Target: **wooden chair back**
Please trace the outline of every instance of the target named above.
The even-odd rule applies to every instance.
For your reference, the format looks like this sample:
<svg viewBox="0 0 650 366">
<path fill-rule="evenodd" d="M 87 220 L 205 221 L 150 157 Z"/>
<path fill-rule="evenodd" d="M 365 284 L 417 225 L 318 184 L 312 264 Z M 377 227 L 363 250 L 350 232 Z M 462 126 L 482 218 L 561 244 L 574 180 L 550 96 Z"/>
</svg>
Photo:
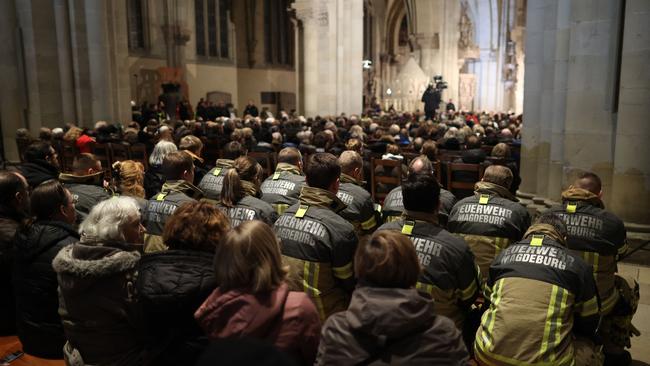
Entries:
<svg viewBox="0 0 650 366">
<path fill-rule="evenodd" d="M 130 146 L 119 143 L 111 143 L 109 144 L 111 151 L 111 164 L 117 161 L 122 161 L 131 159 L 130 154 L 129 147 Z"/>
<path fill-rule="evenodd" d="M 384 197 L 385 198 L 389 191 L 383 192 L 379 192 L 378 187 L 379 184 L 397 186 L 401 186 L 401 169 L 402 161 L 396 160 L 385 160 L 372 158 L 371 163 L 371 192 L 373 199 L 377 202 L 383 202 Z M 377 174 L 377 168 L 382 166 L 385 175 L 381 175 Z M 400 172 L 398 177 L 393 176 L 392 172 L 397 168 Z"/>
<path fill-rule="evenodd" d="M 275 167 L 275 158 L 273 153 L 259 152 L 248 152 L 248 156 L 256 160 L 262 167 L 264 171 L 264 179 L 274 173 Z"/>
<path fill-rule="evenodd" d="M 464 190 L 473 191 L 475 183 L 481 180 L 483 176 L 484 168 L 483 164 L 471 164 L 451 162 L 447 164 L 447 189 L 453 193 L 453 190 Z M 468 176 L 474 176 L 477 178 L 470 180 L 464 180 L 460 181 L 455 177 L 455 173 L 460 173 L 462 172 L 467 173 Z"/>
<path fill-rule="evenodd" d="M 145 170 L 148 169 L 148 157 L 146 148 L 146 144 L 134 144 L 129 147 L 129 155 L 131 160 L 137 161 L 143 164 Z"/>
</svg>

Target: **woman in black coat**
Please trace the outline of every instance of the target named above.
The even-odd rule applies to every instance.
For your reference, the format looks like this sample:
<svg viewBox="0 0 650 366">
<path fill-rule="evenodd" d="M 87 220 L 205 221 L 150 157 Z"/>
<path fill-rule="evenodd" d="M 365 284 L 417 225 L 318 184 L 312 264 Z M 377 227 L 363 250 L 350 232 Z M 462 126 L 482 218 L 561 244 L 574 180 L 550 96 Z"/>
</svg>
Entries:
<svg viewBox="0 0 650 366">
<path fill-rule="evenodd" d="M 213 259 L 217 243 L 230 228 L 229 220 L 218 208 L 208 203 L 193 202 L 180 206 L 167 221 L 163 235 L 163 239 L 169 250 L 147 254 L 142 257 L 138 265 L 138 275 L 136 286 L 144 322 L 143 328 L 147 334 L 148 351 L 154 365 L 193 365 L 207 344 L 207 339 L 194 319 L 194 312 L 217 286 L 214 276 Z"/>
<path fill-rule="evenodd" d="M 36 187 L 31 196 L 31 212 L 35 217 L 17 231 L 14 247 L 13 284 L 15 290 L 17 333 L 26 353 L 43 358 L 59 359 L 63 357 L 62 349 L 65 342 L 64 332 L 58 312 L 57 278 L 52 266 L 53 259 L 63 247 L 78 241 L 79 237 L 73 225 L 76 219 L 73 195 L 56 180 L 49 180 Z"/>
</svg>

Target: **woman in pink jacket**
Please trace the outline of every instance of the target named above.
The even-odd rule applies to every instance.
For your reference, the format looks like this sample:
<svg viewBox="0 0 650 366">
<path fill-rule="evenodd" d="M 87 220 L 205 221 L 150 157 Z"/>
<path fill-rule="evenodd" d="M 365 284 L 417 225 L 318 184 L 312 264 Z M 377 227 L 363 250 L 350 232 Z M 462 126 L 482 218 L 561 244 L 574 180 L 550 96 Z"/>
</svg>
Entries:
<svg viewBox="0 0 650 366">
<path fill-rule="evenodd" d="M 290 292 L 285 281 L 287 270 L 282 265 L 279 243 L 272 229 L 266 224 L 260 221 L 247 221 L 230 231 L 221 241 L 215 253 L 215 276 L 219 287 L 213 291 L 196 312 L 194 316 L 209 337 L 213 339 L 236 338 L 251 338 L 265 340 L 292 356 L 302 364 L 313 364 L 319 343 L 320 323 L 316 308 L 306 294 L 299 292 Z"/>
</svg>

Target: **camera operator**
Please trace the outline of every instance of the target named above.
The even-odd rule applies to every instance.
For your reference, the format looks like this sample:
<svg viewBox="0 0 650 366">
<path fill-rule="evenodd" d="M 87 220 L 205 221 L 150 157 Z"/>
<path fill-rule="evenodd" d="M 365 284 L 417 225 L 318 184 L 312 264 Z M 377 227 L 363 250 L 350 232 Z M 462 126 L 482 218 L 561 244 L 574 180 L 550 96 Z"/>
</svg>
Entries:
<svg viewBox="0 0 650 366">
<path fill-rule="evenodd" d="M 421 100 L 424 104 L 425 116 L 425 120 L 433 120 L 436 111 L 439 107 L 441 100 L 441 95 L 440 91 L 435 88 L 433 84 L 429 84 L 422 97 Z"/>
</svg>

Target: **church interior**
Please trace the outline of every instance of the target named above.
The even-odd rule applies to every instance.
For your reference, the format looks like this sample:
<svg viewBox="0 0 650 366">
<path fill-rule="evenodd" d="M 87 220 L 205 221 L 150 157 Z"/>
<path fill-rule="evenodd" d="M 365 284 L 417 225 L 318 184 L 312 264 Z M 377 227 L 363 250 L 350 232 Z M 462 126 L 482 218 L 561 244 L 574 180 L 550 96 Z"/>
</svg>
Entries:
<svg viewBox="0 0 650 366">
<path fill-rule="evenodd" d="M 632 337 L 630 350 L 633 365 L 650 365 L 650 222 L 650 1 L 644 0 L 6 0 L 0 2 L 0 134 L 2 170 L 20 169 L 26 147 L 19 131 L 27 131 L 35 141 L 40 131 L 97 130 L 99 125 L 116 125 L 121 133 L 135 127 L 138 141 L 152 120 L 156 142 L 165 130 L 202 127 L 203 157 L 212 167 L 224 156 L 224 145 L 249 128 L 260 143 L 256 125 L 269 126 L 268 141 L 276 150 L 256 150 L 266 176 L 274 177 L 280 146 L 287 147 L 292 137 L 338 156 L 348 145 L 337 136 L 324 150 L 317 143 L 323 132 L 347 129 L 346 136 L 364 136 L 363 147 L 371 153 L 386 134 L 394 136 L 400 151 L 381 150 L 376 160 L 390 160 L 390 154 L 404 156 L 404 171 L 411 160 L 422 153 L 421 129 L 458 131 L 462 147 L 474 133 L 483 141 L 483 150 L 489 155 L 496 143 L 505 141 L 510 148 L 520 181 L 512 196 L 535 218 L 566 200 L 565 194 L 587 171 L 599 176 L 601 205 L 624 223 L 629 251 L 614 264 L 618 272 L 636 280 L 640 295 L 633 323 L 641 336 Z M 442 131 L 437 141 L 439 162 L 438 182 L 449 191 L 453 173 L 441 155 L 450 150 L 449 135 Z M 370 165 L 367 188 L 377 206 L 389 191 L 374 186 L 374 155 L 363 162 Z M 0 337 L 0 358 L 20 347 L 14 338 Z M 10 365 L 63 365 L 25 355 Z M 110 152 L 101 165 L 109 171 L 119 148 Z M 432 87 L 436 96 L 433 108 L 426 98 Z M 487 129 L 495 133 L 493 143 L 487 144 Z M 65 148 L 57 153 L 65 167 Z M 145 152 L 145 171 L 152 148 Z M 290 133 L 294 121 L 301 132 Z M 232 125 L 233 136 L 223 133 Z M 475 181 L 467 188 L 471 197 Z M 211 125 L 216 130 L 212 144 Z"/>
</svg>

